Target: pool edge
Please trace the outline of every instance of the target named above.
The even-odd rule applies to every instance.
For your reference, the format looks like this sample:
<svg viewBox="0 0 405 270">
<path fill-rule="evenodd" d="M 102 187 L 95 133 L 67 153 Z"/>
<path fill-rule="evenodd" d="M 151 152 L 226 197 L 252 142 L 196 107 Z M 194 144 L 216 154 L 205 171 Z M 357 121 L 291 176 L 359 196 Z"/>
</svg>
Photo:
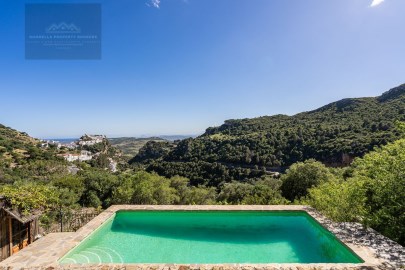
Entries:
<svg viewBox="0 0 405 270">
<path fill-rule="evenodd" d="M 250 267 L 263 269 L 266 268 L 275 269 L 293 267 L 290 269 L 308 269 L 316 267 L 319 269 L 358 269 L 366 267 L 378 268 L 377 267 L 384 264 L 384 260 L 377 258 L 375 253 L 371 248 L 359 245 L 355 245 L 346 241 L 328 227 L 332 222 L 328 220 L 314 209 L 310 207 L 302 205 L 195 205 L 113 205 L 104 211 L 76 232 L 71 234 L 66 237 L 64 245 L 55 247 L 60 250 L 55 251 L 48 247 L 48 252 L 43 252 L 44 254 L 34 262 L 24 260 L 23 257 L 31 256 L 35 251 L 41 249 L 41 239 L 15 255 L 0 263 L 0 269 L 16 269 L 34 267 L 43 267 L 43 269 L 50 267 L 57 269 L 101 269 L 101 267 L 108 267 L 104 269 L 116 268 L 117 266 L 132 269 L 211 269 L 221 267 L 231 269 L 236 269 Z M 305 212 L 325 229 L 330 232 L 353 253 L 364 261 L 363 263 L 325 263 L 293 264 L 289 263 L 251 264 L 175 264 L 123 264 L 73 265 L 59 264 L 59 260 L 61 259 L 99 228 L 119 211 L 152 211 L 156 210 L 163 211 L 167 210 L 182 211 L 194 210 L 195 211 L 301 211 Z"/>
</svg>

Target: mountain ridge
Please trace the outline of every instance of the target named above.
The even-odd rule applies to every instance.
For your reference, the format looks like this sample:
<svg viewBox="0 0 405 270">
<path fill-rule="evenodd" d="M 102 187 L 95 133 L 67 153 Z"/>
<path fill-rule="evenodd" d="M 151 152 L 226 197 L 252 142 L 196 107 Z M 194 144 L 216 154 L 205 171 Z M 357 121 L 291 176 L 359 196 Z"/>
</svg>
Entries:
<svg viewBox="0 0 405 270">
<path fill-rule="evenodd" d="M 287 167 L 296 162 L 313 158 L 330 166 L 348 166 L 354 158 L 362 156 L 377 146 L 384 145 L 399 138 L 400 134 L 396 127 L 395 121 L 405 121 L 405 85 L 402 84 L 385 92 L 378 97 L 349 98 L 330 103 L 314 110 L 298 113 L 291 116 L 279 114 L 254 118 L 234 119 L 225 120 L 222 125 L 215 127 L 208 127 L 203 134 L 195 138 L 186 139 L 176 143 L 172 150 L 163 156 L 153 154 L 168 152 L 157 149 L 158 145 L 145 145 L 146 149 L 141 149 L 142 157 L 133 157 L 132 162 L 139 160 L 147 163 L 148 171 L 154 171 L 169 177 L 176 174 L 200 181 L 209 174 L 211 179 L 220 178 L 224 175 L 218 171 L 224 172 L 228 180 L 230 174 L 235 175 L 228 168 L 256 167 L 259 171 L 263 168 L 276 168 Z M 239 179 L 249 178 L 252 171 L 245 171 Z M 215 171 L 211 175 L 206 171 Z"/>
</svg>

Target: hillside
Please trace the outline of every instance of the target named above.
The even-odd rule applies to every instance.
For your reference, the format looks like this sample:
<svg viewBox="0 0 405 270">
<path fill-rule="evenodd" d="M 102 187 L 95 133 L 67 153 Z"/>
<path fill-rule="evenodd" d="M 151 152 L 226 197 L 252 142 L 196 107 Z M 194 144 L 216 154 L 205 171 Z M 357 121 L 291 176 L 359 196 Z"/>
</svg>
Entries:
<svg viewBox="0 0 405 270">
<path fill-rule="evenodd" d="M 405 121 L 405 83 L 384 93 L 378 97 L 355 98 L 345 99 L 332 103 L 312 111 L 300 113 L 293 116 L 281 115 L 267 116 L 250 119 L 228 120 L 221 126 L 208 128 L 204 134 L 194 139 L 186 139 L 178 143 L 176 147 L 166 155 L 155 162 L 150 163 L 148 169 L 170 177 L 176 171 L 182 175 L 195 179 L 202 180 L 201 174 L 207 175 L 207 170 L 225 171 L 224 173 L 218 172 L 213 174 L 212 178 L 220 177 L 231 178 L 227 174 L 233 174 L 234 168 L 249 168 L 259 170 L 279 170 L 296 162 L 312 158 L 332 166 L 344 166 L 350 164 L 353 158 L 362 156 L 376 146 L 383 145 L 399 138 L 399 133 L 395 127 L 395 120 Z M 250 178 L 251 170 L 239 173 L 241 179 Z M 148 159 L 143 155 L 142 160 Z"/>
<path fill-rule="evenodd" d="M 11 183 L 17 181 L 35 180 L 48 182 L 51 179 L 64 176 L 68 174 L 72 171 L 76 172 L 86 167 L 108 169 L 114 172 L 118 170 L 118 165 L 127 163 L 121 159 L 121 152 L 111 145 L 105 136 L 100 136 L 99 141 L 91 141 L 88 135 L 81 136 L 80 140 L 67 146 L 48 141 L 42 141 L 31 137 L 27 134 L 2 125 L 0 125 L 0 185 L 3 183 Z"/>
<path fill-rule="evenodd" d="M 121 137 L 119 138 L 109 138 L 108 140 L 110 141 L 111 145 L 115 147 L 120 150 L 123 154 L 124 158 L 130 159 L 131 158 L 138 154 L 139 150 L 148 142 L 151 141 L 160 142 L 164 142 L 165 140 L 158 137 L 143 138 L 129 137 Z"/>
<path fill-rule="evenodd" d="M 183 140 L 187 138 L 193 138 L 197 136 L 195 135 L 159 135 L 158 137 L 165 140 L 173 142 L 174 141 Z"/>
<path fill-rule="evenodd" d="M 46 181 L 54 175 L 62 175 L 67 173 L 67 167 L 65 161 L 62 159 L 57 157 L 58 150 L 56 146 L 52 145 L 48 147 L 43 147 L 43 142 L 37 139 L 32 138 L 25 133 L 17 131 L 3 125 L 0 125 L 0 185 L 6 183 L 12 183 L 16 181 L 27 180 L 41 180 Z"/>
<path fill-rule="evenodd" d="M 123 153 L 123 157 L 128 160 L 132 158 L 138 154 L 140 149 L 144 147 L 150 141 L 154 142 L 163 143 L 168 141 L 172 142 L 192 137 L 194 137 L 190 135 L 160 135 L 157 137 L 148 137 L 144 138 L 132 137 L 126 137 L 110 138 L 108 139 L 112 145 L 118 149 Z"/>
<path fill-rule="evenodd" d="M 13 129 L 0 124 L 0 165 L 14 167 L 20 164 L 27 162 L 28 160 L 41 159 L 49 159 L 53 157 L 53 153 L 52 149 L 41 149 L 41 141 L 33 138 L 24 132 L 20 132 Z"/>
</svg>

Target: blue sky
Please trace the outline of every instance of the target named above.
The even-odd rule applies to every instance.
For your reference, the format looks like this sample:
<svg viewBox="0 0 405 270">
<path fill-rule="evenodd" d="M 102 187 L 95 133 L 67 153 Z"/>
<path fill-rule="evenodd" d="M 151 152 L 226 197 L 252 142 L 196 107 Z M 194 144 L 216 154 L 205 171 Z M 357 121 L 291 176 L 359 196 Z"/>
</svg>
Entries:
<svg viewBox="0 0 405 270">
<path fill-rule="evenodd" d="M 353 0 L 111 0 L 99 1 L 102 5 L 102 60 L 24 60 L 24 0 L 0 0 L 0 123 L 42 138 L 75 137 L 85 133 L 105 134 L 112 137 L 169 134 L 200 134 L 208 127 L 219 125 L 226 119 L 253 117 L 283 113 L 291 115 L 303 111 L 311 110 L 333 101 L 348 97 L 375 96 L 393 87 L 405 82 L 405 0 L 373 0 Z M 94 3 L 95 1 L 65 1 L 61 3 Z M 29 3 L 44 3 L 44 1 L 30 0 Z"/>
</svg>

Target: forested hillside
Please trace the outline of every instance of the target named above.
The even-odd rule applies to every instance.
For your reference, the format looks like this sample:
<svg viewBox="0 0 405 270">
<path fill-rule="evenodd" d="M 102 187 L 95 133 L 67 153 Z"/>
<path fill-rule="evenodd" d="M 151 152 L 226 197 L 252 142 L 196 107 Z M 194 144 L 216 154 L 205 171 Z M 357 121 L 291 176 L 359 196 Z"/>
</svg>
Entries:
<svg viewBox="0 0 405 270">
<path fill-rule="evenodd" d="M 186 139 L 179 142 L 174 149 L 164 155 L 154 156 L 148 156 L 144 153 L 163 153 L 167 151 L 160 151 L 156 149 L 157 145 L 146 145 L 140 151 L 140 156 L 135 157 L 132 162 L 143 161 L 153 159 L 158 162 L 148 162 L 148 170 L 167 176 L 178 174 L 188 177 L 197 183 L 207 182 L 207 177 L 211 177 L 210 181 L 219 182 L 218 180 L 237 179 L 242 180 L 250 177 L 253 171 L 254 176 L 263 175 L 266 170 L 280 170 L 296 162 L 312 158 L 332 166 L 348 166 L 355 157 L 360 157 L 371 150 L 376 146 L 384 145 L 399 138 L 400 133 L 395 126 L 395 121 L 405 121 L 405 84 L 385 92 L 380 97 L 356 98 L 344 99 L 327 105 L 312 111 L 300 113 L 293 116 L 282 115 L 266 116 L 252 119 L 228 120 L 221 126 L 208 128 L 204 134 L 194 139 Z"/>
<path fill-rule="evenodd" d="M 65 161 L 56 155 L 57 151 L 56 147 L 42 148 L 40 141 L 29 136 L 25 132 L 20 132 L 0 124 L 0 183 L 12 183 L 12 182 L 27 178 L 35 180 L 40 175 L 41 178 L 45 179 L 54 174 L 58 174 L 67 170 Z"/>
<path fill-rule="evenodd" d="M 113 146 L 118 149 L 122 151 L 124 157 L 129 159 L 133 157 L 138 154 L 139 150 L 149 141 L 164 142 L 165 140 L 158 137 L 141 138 L 129 137 L 121 137 L 119 138 L 110 138 L 108 139 Z"/>
<path fill-rule="evenodd" d="M 22 164 L 30 160 L 39 159 L 50 159 L 54 158 L 52 149 L 43 150 L 39 147 L 41 143 L 40 141 L 29 136 L 25 132 L 20 132 L 0 124 L 0 164 L 6 165 L 6 164 L 12 167 Z"/>
<path fill-rule="evenodd" d="M 404 120 L 404 87 L 398 87 L 377 98 L 350 99 L 330 104 L 317 110 L 292 116 L 278 116 L 229 121 L 221 127 L 208 129 L 205 134 L 195 139 L 188 139 L 178 142 L 148 142 L 133 160 L 134 168 L 123 166 L 114 172 L 105 168 L 99 158 L 82 162 L 77 161 L 69 163 L 58 156 L 59 151 L 68 151 L 51 145 L 44 147 L 41 142 L 25 134 L 0 125 L 0 194 L 12 208 L 24 213 L 40 208 L 43 212 L 41 226 L 51 229 L 60 219 L 61 208 L 66 217 L 83 207 L 106 208 L 113 204 L 286 204 L 294 203 L 309 204 L 336 221 L 356 221 L 372 227 L 402 244 L 405 240 L 403 227 L 404 215 L 405 159 L 404 152 L 405 124 L 395 120 Z M 300 160 L 276 177 L 252 158 L 257 152 L 282 157 L 283 166 L 292 163 L 295 159 L 285 159 L 295 142 L 295 151 L 302 153 Z M 328 158 L 343 154 L 362 156 L 366 152 L 363 158 L 357 158 L 350 166 L 342 168 L 328 167 L 315 159 L 330 162 Z M 84 145 L 82 150 L 110 155 L 116 152 L 108 142 L 104 141 L 93 145 Z M 246 155 L 246 151 L 239 153 L 236 149 L 249 149 L 251 159 L 235 161 L 231 156 Z M 260 134 L 276 134 L 272 140 L 258 140 Z M 281 149 L 282 155 L 269 151 L 272 149 Z M 373 146 L 387 144 L 369 151 Z M 75 171 L 67 170 L 72 166 L 77 166 Z M 312 155 L 305 152 L 313 149 Z M 299 139 L 288 140 L 294 136 Z M 274 166 L 278 164 L 263 164 Z"/>
</svg>

